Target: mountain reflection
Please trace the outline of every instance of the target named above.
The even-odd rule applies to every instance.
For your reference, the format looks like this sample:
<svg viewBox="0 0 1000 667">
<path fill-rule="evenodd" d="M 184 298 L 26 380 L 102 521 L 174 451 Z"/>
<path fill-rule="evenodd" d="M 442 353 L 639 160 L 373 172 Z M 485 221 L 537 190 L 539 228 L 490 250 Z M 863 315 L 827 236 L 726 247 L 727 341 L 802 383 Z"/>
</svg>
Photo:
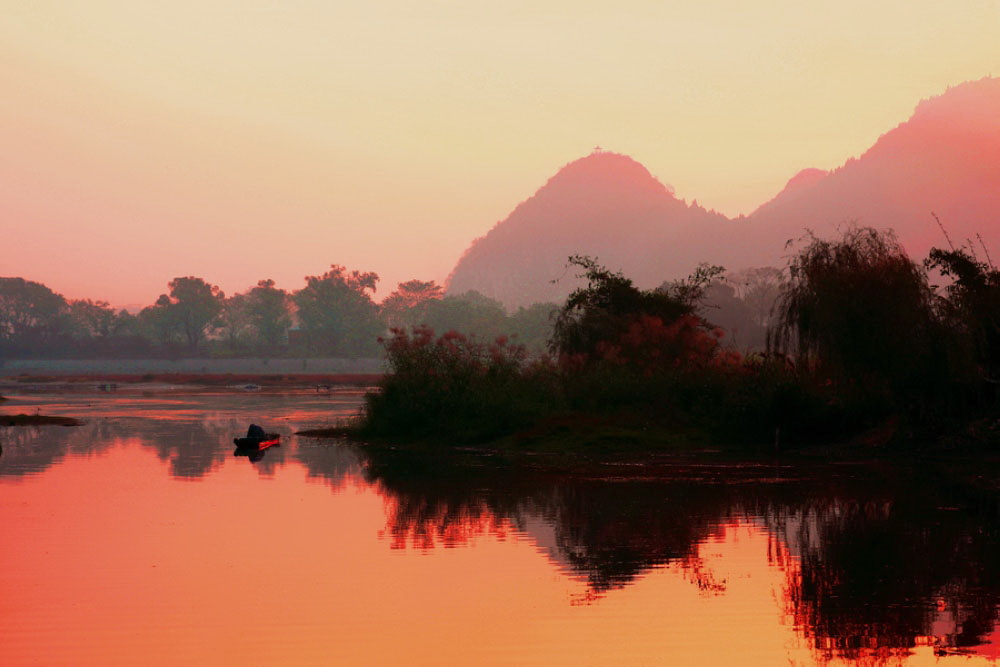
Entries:
<svg viewBox="0 0 1000 667">
<path fill-rule="evenodd" d="M 982 644 L 997 625 L 1000 594 L 999 491 L 966 471 L 916 470 L 892 473 L 860 467 L 850 474 L 830 468 L 796 480 L 739 479 L 739 471 L 720 471 L 717 480 L 665 474 L 659 480 L 613 481 L 578 476 L 541 474 L 484 465 L 459 465 L 392 451 L 364 450 L 365 475 L 388 497 L 387 530 L 393 548 L 456 547 L 484 533 L 502 537 L 513 528 L 530 534 L 558 565 L 586 581 L 592 598 L 626 586 L 654 568 L 675 564 L 707 594 L 724 593 L 725 585 L 700 566 L 699 547 L 734 521 L 752 521 L 775 537 L 772 564 L 786 572 L 784 603 L 787 614 L 822 658 L 843 657 L 876 665 L 921 644 L 933 644 L 940 654 Z"/>
</svg>

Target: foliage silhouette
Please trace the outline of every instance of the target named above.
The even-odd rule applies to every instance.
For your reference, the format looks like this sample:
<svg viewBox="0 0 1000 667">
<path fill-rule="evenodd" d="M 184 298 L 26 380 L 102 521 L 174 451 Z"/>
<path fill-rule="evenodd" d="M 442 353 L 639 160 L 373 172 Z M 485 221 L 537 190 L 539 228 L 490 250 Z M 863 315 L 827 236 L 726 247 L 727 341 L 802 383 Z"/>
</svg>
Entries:
<svg viewBox="0 0 1000 667">
<path fill-rule="evenodd" d="M 291 298 L 297 309 L 298 318 L 307 337 L 306 344 L 309 351 L 346 356 L 360 356 L 364 354 L 373 354 L 377 349 L 377 338 L 383 329 L 378 319 L 378 310 L 370 295 L 375 292 L 379 276 L 372 272 L 347 271 L 345 267 L 333 264 L 330 270 L 320 276 L 306 276 L 306 286 L 294 293 Z"/>
</svg>

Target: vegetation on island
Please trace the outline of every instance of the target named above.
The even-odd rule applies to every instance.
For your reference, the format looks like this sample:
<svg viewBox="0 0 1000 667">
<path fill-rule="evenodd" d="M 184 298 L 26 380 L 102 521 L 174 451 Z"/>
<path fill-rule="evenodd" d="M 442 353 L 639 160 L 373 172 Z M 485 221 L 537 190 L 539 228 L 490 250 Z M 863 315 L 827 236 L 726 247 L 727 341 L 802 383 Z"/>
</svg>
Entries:
<svg viewBox="0 0 1000 667">
<path fill-rule="evenodd" d="M 911 443 L 961 433 L 995 431 L 997 354 L 1000 350 L 1000 271 L 969 248 L 934 250 L 923 264 L 912 262 L 890 232 L 855 227 L 835 241 L 809 237 L 789 265 L 771 317 L 766 350 L 744 354 L 725 342 L 725 332 L 712 323 L 704 303 L 723 269 L 704 265 L 691 277 L 650 290 L 638 289 L 629 279 L 584 256 L 570 258 L 588 284 L 572 293 L 557 315 L 547 355 L 534 355 L 505 336 L 489 342 L 453 331 L 438 335 L 429 327 L 396 328 L 384 342 L 390 371 L 367 400 L 353 433 L 364 438 L 448 445 L 492 442 L 510 448 L 546 446 L 565 436 L 576 446 L 617 450 L 627 446 L 738 445 L 780 449 L 818 443 Z M 928 275 L 933 269 L 950 281 L 942 290 L 931 286 Z"/>
</svg>

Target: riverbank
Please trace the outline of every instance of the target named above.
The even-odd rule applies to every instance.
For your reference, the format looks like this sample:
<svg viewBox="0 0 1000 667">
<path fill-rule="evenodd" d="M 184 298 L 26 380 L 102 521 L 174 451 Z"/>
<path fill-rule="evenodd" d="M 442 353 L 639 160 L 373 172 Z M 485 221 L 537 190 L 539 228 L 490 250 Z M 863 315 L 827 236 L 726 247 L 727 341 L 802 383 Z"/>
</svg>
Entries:
<svg viewBox="0 0 1000 667">
<path fill-rule="evenodd" d="M 194 357 L 170 359 L 157 358 L 117 359 L 0 359 L 0 376 L 37 375 L 94 375 L 196 374 L 213 375 L 232 374 L 255 375 L 286 375 L 381 374 L 384 370 L 384 361 L 379 358 L 213 358 Z"/>
<path fill-rule="evenodd" d="M 296 387 L 319 388 L 330 388 L 336 386 L 363 387 L 376 385 L 382 376 L 380 373 L 275 374 L 231 373 L 156 373 L 134 374 L 112 373 L 66 373 L 62 374 L 22 374 L 14 376 L 0 377 L 0 386 L 16 388 L 36 384 L 73 386 L 91 384 L 103 391 L 111 391 L 118 387 L 111 385 L 128 385 L 147 384 L 189 386 L 219 388 L 230 387 L 238 389 L 274 387 L 291 388 Z"/>
<path fill-rule="evenodd" d="M 434 437 L 414 439 L 382 438 L 363 434 L 356 419 L 332 427 L 296 432 L 296 436 L 348 442 L 370 452 L 398 452 L 420 466 L 434 465 L 435 461 L 475 468 L 490 465 L 608 478 L 649 479 L 668 478 L 695 470 L 716 475 L 721 470 L 759 470 L 750 476 L 781 477 L 791 474 L 797 475 L 816 466 L 873 465 L 945 466 L 973 470 L 980 464 L 1000 469 L 1000 418 L 981 419 L 947 434 L 917 442 L 898 439 L 898 421 L 887 420 L 852 437 L 818 443 L 795 441 L 755 445 L 739 441 L 722 439 L 703 428 L 631 413 L 620 412 L 607 415 L 563 414 L 505 436 L 486 441 L 464 441 Z M 986 485 L 1000 488 L 1000 480 Z"/>
<path fill-rule="evenodd" d="M 58 416 L 34 415 L 19 414 L 17 415 L 0 415 L 0 427 L 34 426 L 45 425 L 56 425 L 69 427 L 81 425 L 82 422 L 74 418 Z"/>
</svg>

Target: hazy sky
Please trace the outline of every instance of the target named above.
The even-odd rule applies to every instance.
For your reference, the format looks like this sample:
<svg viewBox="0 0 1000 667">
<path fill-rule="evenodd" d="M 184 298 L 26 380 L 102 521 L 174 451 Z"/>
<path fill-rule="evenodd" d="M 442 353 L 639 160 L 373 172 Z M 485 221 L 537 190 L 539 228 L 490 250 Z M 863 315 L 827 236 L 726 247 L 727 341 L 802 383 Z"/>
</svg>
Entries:
<svg viewBox="0 0 1000 667">
<path fill-rule="evenodd" d="M 408 278 L 444 280 L 462 250 L 531 194 L 562 165 L 588 153 L 595 143 L 638 159 L 680 196 L 731 215 L 751 212 L 803 167 L 834 168 L 909 116 L 918 101 L 957 83 L 1000 72 L 1000 1 L 676 2 L 655 1 L 377 2 L 212 0 L 0 2 L 0 220 L 4 240 L 0 274 L 36 279 L 71 297 L 105 298 L 117 303 L 150 303 L 174 276 L 196 274 L 232 293 L 270 276 L 291 290 L 333 262 L 381 274 L 380 298 Z"/>
</svg>

